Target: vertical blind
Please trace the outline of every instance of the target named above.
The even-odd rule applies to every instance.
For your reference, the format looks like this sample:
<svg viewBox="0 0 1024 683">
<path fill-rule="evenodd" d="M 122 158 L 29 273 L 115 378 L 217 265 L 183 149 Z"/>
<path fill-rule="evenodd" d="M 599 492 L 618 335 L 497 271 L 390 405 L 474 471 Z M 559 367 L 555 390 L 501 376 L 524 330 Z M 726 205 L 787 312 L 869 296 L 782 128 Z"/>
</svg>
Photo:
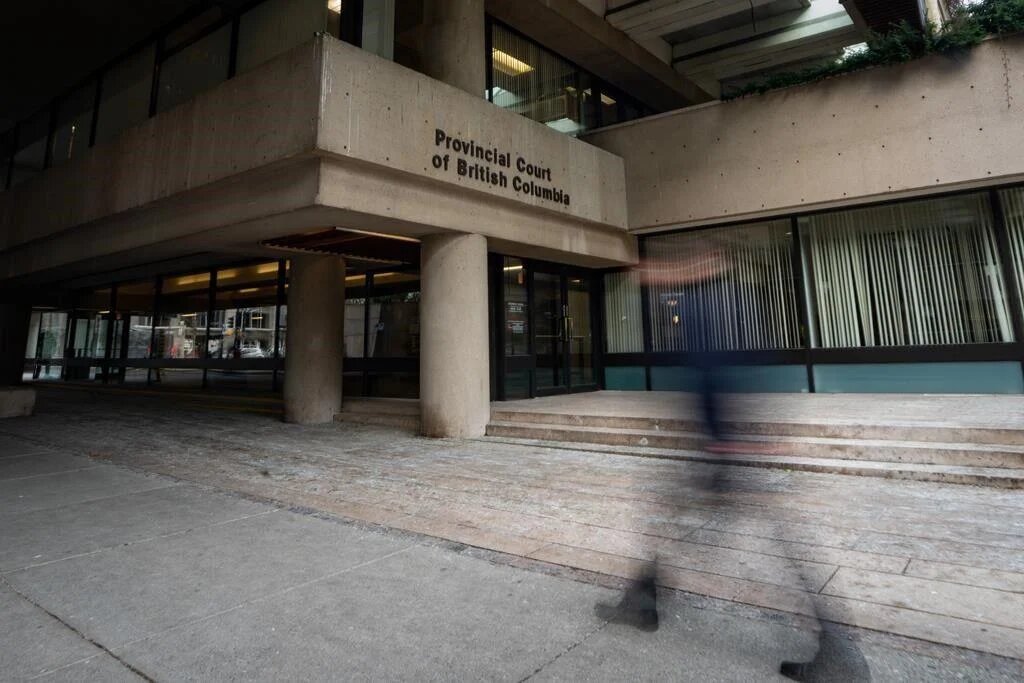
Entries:
<svg viewBox="0 0 1024 683">
<path fill-rule="evenodd" d="M 1000 196 L 1003 206 L 1011 254 L 1009 255 L 1018 285 L 1024 289 L 1024 188 L 1019 187 L 1001 191 Z M 1020 291 L 1020 300 L 1024 305 L 1024 291 Z"/>
<path fill-rule="evenodd" d="M 965 196 L 819 215 L 802 219 L 802 232 L 812 264 L 819 344 L 824 348 L 952 344 L 1013 341 L 990 209 L 984 193 Z"/>
<path fill-rule="evenodd" d="M 672 266 L 667 267 L 669 281 L 654 282 L 649 288 L 653 351 L 747 350 L 785 349 L 800 347 L 801 339 L 797 316 L 791 253 L 792 243 L 789 220 L 777 220 L 737 227 L 708 230 L 648 238 L 644 243 L 648 258 L 660 264 L 684 263 L 702 250 L 713 249 L 723 255 L 728 268 L 715 277 L 694 284 L 685 282 L 684 265 L 677 267 L 678 283 L 671 282 Z M 694 330 L 696 325 L 702 325 L 704 330 Z M 699 316 L 703 323 L 694 320 Z"/>
<path fill-rule="evenodd" d="M 605 316 L 607 331 L 607 349 L 609 353 L 635 353 L 643 351 L 643 329 L 641 295 L 638 273 L 631 271 L 610 273 L 605 276 Z"/>
<path fill-rule="evenodd" d="M 492 87 L 490 96 L 493 103 L 539 122 L 569 127 L 563 132 L 571 132 L 579 126 L 580 110 L 576 95 L 577 71 L 570 63 L 495 23 L 492 28 Z"/>
</svg>

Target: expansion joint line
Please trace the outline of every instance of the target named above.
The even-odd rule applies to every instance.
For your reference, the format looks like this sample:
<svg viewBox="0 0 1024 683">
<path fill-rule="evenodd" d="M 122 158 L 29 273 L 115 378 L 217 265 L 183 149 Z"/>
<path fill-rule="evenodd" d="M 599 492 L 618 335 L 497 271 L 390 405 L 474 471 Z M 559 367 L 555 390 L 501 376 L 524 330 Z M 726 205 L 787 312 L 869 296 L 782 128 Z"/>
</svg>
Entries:
<svg viewBox="0 0 1024 683">
<path fill-rule="evenodd" d="M 0 582 L 16 595 L 46 614 L 85 641 L 89 643 L 102 652 L 110 656 L 120 664 L 137 676 L 150 683 L 156 683 L 154 679 L 133 665 L 123 659 L 101 643 L 87 636 L 77 628 L 43 606 L 12 585 L 4 575 L 0 573 Z M 72 665 L 93 658 L 88 657 L 50 671 L 43 672 L 39 675 L 45 675 Z"/>
<path fill-rule="evenodd" d="M 595 634 L 607 626 L 610 623 L 604 620 L 598 627 L 587 633 L 577 641 L 570 645 L 546 662 L 545 662 L 528 675 L 519 680 L 518 683 L 523 683 L 531 679 L 539 673 L 558 660 L 558 659 L 572 651 Z"/>
</svg>

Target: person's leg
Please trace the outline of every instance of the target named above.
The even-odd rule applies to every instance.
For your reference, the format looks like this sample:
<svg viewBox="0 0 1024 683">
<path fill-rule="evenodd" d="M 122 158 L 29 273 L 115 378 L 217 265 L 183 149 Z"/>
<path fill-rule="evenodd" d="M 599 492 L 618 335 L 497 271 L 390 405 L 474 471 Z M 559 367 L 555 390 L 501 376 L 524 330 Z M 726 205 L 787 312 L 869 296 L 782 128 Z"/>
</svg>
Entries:
<svg viewBox="0 0 1024 683">
<path fill-rule="evenodd" d="M 628 586 L 619 603 L 615 605 L 600 603 L 594 607 L 597 617 L 612 623 L 618 623 L 628 625 L 644 631 L 656 631 L 659 626 L 656 585 L 657 577 L 657 564 L 655 560 L 644 567 L 640 575 Z"/>
</svg>

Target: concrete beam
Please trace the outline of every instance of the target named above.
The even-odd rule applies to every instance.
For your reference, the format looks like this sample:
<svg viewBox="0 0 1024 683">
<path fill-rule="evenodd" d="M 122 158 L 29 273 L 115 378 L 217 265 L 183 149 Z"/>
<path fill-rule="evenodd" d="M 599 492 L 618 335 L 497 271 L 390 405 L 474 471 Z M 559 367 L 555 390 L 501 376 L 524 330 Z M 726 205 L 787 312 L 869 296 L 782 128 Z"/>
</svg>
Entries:
<svg viewBox="0 0 1024 683">
<path fill-rule="evenodd" d="M 1020 104 L 1015 94 L 1024 90 L 1024 37 L 988 41 L 955 60 L 936 55 L 898 66 L 876 68 L 815 83 L 630 123 L 588 136 L 589 141 L 624 157 L 629 168 L 628 189 L 631 229 L 638 231 L 731 222 L 1007 183 L 1024 181 L 1024 138 L 1020 134 Z"/>
<path fill-rule="evenodd" d="M 67 164 L 50 170 L 0 196 L 0 284 L 31 286 L 207 252 L 258 248 L 259 241 L 331 225 L 419 236 L 446 231 L 470 231 L 571 263 L 615 266 L 636 261 L 636 241 L 626 230 L 624 167 L 621 158 L 494 106 L 482 99 L 327 37 L 321 37 L 130 130 L 112 144 L 100 145 Z M 435 138 L 440 127 L 454 138 L 508 154 L 505 185 L 496 185 L 458 172 L 458 161 L 481 161 Z M 559 190 L 572 199 L 567 202 L 514 189 L 514 176 Z M 515 168 L 521 157 L 543 180 Z M 448 166 L 433 166 L 434 155 L 448 156 Z"/>
<path fill-rule="evenodd" d="M 575 0 L 487 0 L 487 12 L 545 46 L 550 46 L 568 59 L 587 66 L 588 70 L 658 110 L 666 111 L 711 100 L 711 95 L 687 80 L 644 47 Z"/>
</svg>

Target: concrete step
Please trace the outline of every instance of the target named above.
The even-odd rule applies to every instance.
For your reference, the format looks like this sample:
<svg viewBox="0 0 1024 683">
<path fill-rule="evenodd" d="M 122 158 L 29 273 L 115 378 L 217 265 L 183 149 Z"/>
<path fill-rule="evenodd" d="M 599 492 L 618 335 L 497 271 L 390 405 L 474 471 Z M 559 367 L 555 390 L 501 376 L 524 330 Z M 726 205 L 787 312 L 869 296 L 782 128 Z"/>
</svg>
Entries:
<svg viewBox="0 0 1024 683">
<path fill-rule="evenodd" d="M 952 443 L 786 436 L 746 435 L 738 438 L 746 441 L 771 444 L 788 456 L 797 457 L 936 465 L 957 467 L 1024 468 L 1024 446 L 995 446 L 966 443 Z M 529 439 L 553 442 L 598 444 L 609 446 L 642 447 L 689 451 L 700 450 L 707 437 L 696 432 L 559 425 L 492 421 L 486 430 L 489 436 Z"/>
<path fill-rule="evenodd" d="M 420 431 L 420 410 L 419 401 L 414 399 L 354 398 L 343 400 L 342 412 L 335 415 L 335 421 L 340 422 L 389 426 L 404 430 L 416 432 Z"/>
<path fill-rule="evenodd" d="M 572 443 L 534 439 L 488 436 L 483 441 L 535 448 L 547 448 L 629 456 L 665 459 L 714 464 L 872 477 L 952 484 L 983 486 L 1006 489 L 1024 489 L 1024 467 L 1006 468 L 974 467 L 839 459 L 816 457 L 754 455 L 719 455 L 693 450 L 681 450 L 644 447 Z"/>
<path fill-rule="evenodd" d="M 932 423 L 887 421 L 883 419 L 868 424 L 847 420 L 782 419 L 770 421 L 728 421 L 724 423 L 730 433 L 738 435 L 805 437 L 864 440 L 885 440 L 1018 446 L 1024 446 L 1024 420 L 1019 428 L 990 428 L 944 425 L 938 421 Z M 691 418 L 649 417 L 512 410 L 497 407 L 492 410 L 492 422 L 542 424 L 606 428 L 700 433 L 703 429 L 701 421 Z"/>
</svg>

